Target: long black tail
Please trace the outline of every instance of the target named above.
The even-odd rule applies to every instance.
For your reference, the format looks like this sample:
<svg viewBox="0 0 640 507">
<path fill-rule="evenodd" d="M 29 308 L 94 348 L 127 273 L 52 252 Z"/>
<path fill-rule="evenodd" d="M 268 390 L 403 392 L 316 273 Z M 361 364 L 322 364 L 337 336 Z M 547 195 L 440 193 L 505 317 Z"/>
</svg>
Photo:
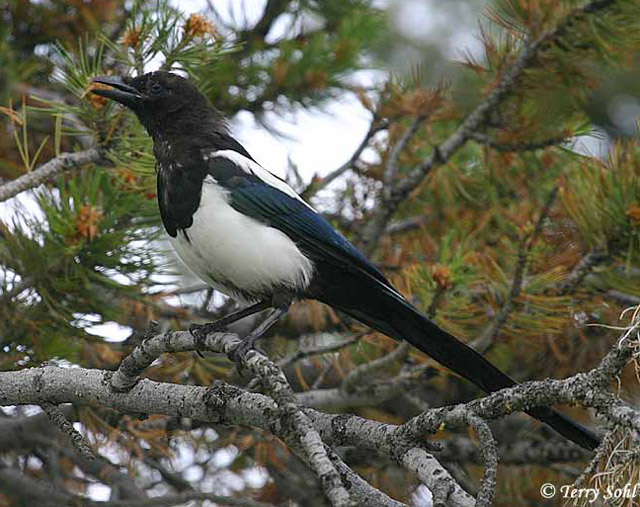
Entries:
<svg viewBox="0 0 640 507">
<path fill-rule="evenodd" d="M 325 286 L 318 299 L 335 308 L 340 310 L 390 337 L 406 341 L 457 374 L 467 379 L 488 393 L 516 385 L 515 381 L 496 367 L 483 356 L 438 326 L 411 306 L 404 298 L 385 287 L 356 275 L 343 273 L 338 290 Z M 600 442 L 599 438 L 591 431 L 551 407 L 535 407 L 528 410 L 528 414 L 543 422 L 568 439 L 585 448 L 592 449 L 596 448 Z"/>
</svg>

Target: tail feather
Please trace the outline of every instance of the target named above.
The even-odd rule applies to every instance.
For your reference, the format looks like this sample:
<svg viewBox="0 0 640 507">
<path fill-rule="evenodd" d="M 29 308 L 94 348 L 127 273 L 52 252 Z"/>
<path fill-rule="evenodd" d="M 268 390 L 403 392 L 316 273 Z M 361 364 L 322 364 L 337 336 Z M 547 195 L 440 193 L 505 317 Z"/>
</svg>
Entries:
<svg viewBox="0 0 640 507">
<path fill-rule="evenodd" d="M 379 331 L 393 338 L 406 341 L 454 372 L 470 381 L 486 392 L 490 393 L 504 388 L 514 386 L 516 382 L 481 355 L 449 333 L 443 330 L 413 307 L 399 295 L 381 285 L 363 287 L 362 283 L 354 284 L 353 291 L 345 290 L 347 286 L 343 277 L 340 286 L 340 294 L 333 293 L 319 299 Z M 549 407 L 534 407 L 526 413 L 547 424 L 560 434 L 584 448 L 595 449 L 601 441 L 593 432 L 554 409 Z"/>
</svg>

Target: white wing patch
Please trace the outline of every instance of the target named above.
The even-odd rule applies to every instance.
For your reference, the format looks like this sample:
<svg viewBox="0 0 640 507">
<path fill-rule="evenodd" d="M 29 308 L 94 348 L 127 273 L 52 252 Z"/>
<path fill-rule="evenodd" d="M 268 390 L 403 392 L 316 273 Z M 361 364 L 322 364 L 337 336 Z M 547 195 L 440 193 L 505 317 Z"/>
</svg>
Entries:
<svg viewBox="0 0 640 507">
<path fill-rule="evenodd" d="M 314 208 L 302 199 L 287 183 L 270 172 L 254 161 L 233 150 L 221 150 L 210 153 L 209 157 L 205 156 L 205 161 L 215 157 L 223 157 L 229 160 L 246 173 L 250 175 L 254 175 L 267 184 L 294 198 L 315 212 Z"/>
</svg>

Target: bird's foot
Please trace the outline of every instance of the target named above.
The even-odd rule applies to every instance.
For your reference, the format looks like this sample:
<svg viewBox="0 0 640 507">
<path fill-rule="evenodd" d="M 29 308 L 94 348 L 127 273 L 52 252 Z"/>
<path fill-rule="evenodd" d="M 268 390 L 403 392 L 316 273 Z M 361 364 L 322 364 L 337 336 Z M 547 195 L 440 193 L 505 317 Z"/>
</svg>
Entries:
<svg viewBox="0 0 640 507">
<path fill-rule="evenodd" d="M 250 350 L 255 349 L 255 342 L 266 334 L 267 332 L 286 312 L 286 308 L 275 308 L 269 316 L 265 318 L 261 324 L 248 335 L 244 339 L 241 343 L 239 343 L 235 351 L 233 351 L 233 359 L 238 365 L 239 372 L 242 369 L 243 361 L 246 355 Z M 266 355 L 263 351 L 258 351 L 264 355 Z"/>
<path fill-rule="evenodd" d="M 248 352 L 255 349 L 255 343 L 259 337 L 249 336 L 240 342 L 233 352 L 233 358 L 236 363 L 241 364 Z M 258 350 L 259 353 L 263 351 Z"/>
<path fill-rule="evenodd" d="M 204 343 L 206 336 L 210 333 L 222 330 L 225 327 L 223 323 L 216 322 L 214 322 L 203 324 L 193 324 L 189 327 L 189 331 L 192 336 L 196 339 L 196 352 L 200 357 L 204 357 L 202 352 L 205 350 Z"/>
<path fill-rule="evenodd" d="M 238 365 L 239 370 L 243 369 L 243 364 L 245 357 L 250 350 L 255 350 L 261 354 L 266 355 L 264 351 L 256 347 L 255 348 L 255 343 L 262 337 L 259 335 L 251 334 L 241 341 L 233 352 L 233 358 L 234 362 Z"/>
<path fill-rule="evenodd" d="M 208 323 L 204 324 L 192 324 L 189 328 L 189 332 L 195 337 L 201 336 L 202 337 L 206 337 L 207 334 L 218 331 L 222 330 L 226 326 L 222 323 L 218 321 Z"/>
</svg>

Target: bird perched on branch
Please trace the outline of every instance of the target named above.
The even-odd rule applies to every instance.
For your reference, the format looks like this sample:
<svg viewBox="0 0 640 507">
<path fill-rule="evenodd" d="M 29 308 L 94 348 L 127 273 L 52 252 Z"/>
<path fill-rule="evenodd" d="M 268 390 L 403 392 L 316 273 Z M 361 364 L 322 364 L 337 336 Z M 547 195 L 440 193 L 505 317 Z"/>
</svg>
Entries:
<svg viewBox="0 0 640 507">
<path fill-rule="evenodd" d="M 157 196 L 162 220 L 174 249 L 187 266 L 204 281 L 221 292 L 249 303 L 248 307 L 207 326 L 204 331 L 213 331 L 249 315 L 269 309 L 269 315 L 245 340 L 244 352 L 285 313 L 292 301 L 309 298 L 318 300 L 395 339 L 404 340 L 487 392 L 513 386 L 515 382 L 481 355 L 422 315 L 397 291 L 380 271 L 285 182 L 261 166 L 230 134 L 223 117 L 190 81 L 171 73 L 159 71 L 133 78 L 109 76 L 95 78 L 93 82 L 110 85 L 112 89 L 94 89 L 93 93 L 115 100 L 133 111 L 152 137 L 157 165 Z M 527 412 L 579 445 L 591 449 L 598 445 L 599 439 L 589 430 L 549 407 L 533 407 Z"/>
</svg>

